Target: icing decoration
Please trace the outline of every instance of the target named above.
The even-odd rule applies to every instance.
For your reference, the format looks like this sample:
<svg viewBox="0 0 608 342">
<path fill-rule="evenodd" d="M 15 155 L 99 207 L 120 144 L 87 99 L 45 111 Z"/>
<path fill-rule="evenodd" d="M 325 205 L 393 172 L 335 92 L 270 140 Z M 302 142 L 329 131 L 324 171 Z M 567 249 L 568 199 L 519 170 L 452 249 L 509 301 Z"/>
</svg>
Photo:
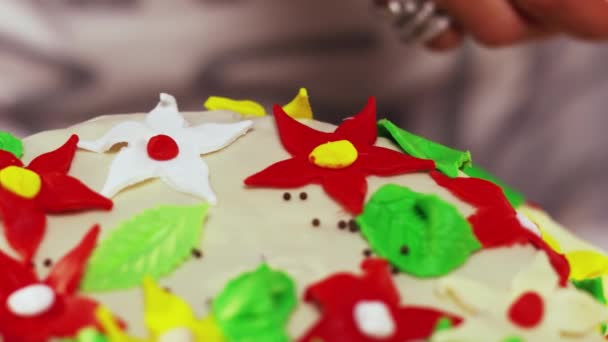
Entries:
<svg viewBox="0 0 608 342">
<path fill-rule="evenodd" d="M 217 201 L 209 183 L 209 171 L 207 165 L 199 156 L 223 149 L 250 130 L 253 124 L 250 120 L 227 124 L 208 123 L 193 127 L 189 127 L 183 116 L 179 112 L 175 98 L 167 94 L 161 94 L 160 101 L 154 110 L 148 113 L 143 123 L 131 121 L 120 123 L 96 141 L 81 141 L 78 146 L 83 149 L 100 153 L 105 152 L 118 143 L 126 142 L 127 146 L 119 151 L 111 165 L 108 177 L 101 193 L 111 198 L 127 187 L 137 184 L 147 179 L 158 178 L 176 190 L 202 198 L 213 204 Z"/>
<path fill-rule="evenodd" d="M 552 267 L 546 254 L 538 252 L 536 258 L 514 278 L 509 291 L 505 292 L 468 279 L 453 276 L 439 280 L 438 285 L 439 293 L 466 313 L 465 321 L 461 326 L 451 330 L 438 332 L 433 338 L 432 342 L 455 341 L 490 341 L 515 336 L 531 341 L 558 341 L 561 336 L 582 337 L 595 333 L 595 328 L 608 318 L 608 309 L 596 301 L 588 294 L 571 287 L 556 287 L 559 276 Z"/>
<path fill-rule="evenodd" d="M 395 342 L 416 341 L 428 338 L 433 332 L 440 320 L 446 318 L 456 325 L 460 324 L 461 320 L 454 316 L 433 309 L 413 306 L 400 306 L 399 293 L 393 284 L 390 272 L 390 266 L 386 261 L 378 259 L 367 259 L 361 264 L 364 274 L 360 276 L 344 273 L 335 274 L 328 278 L 306 289 L 305 300 L 318 306 L 322 312 L 322 317 L 307 333 L 297 341 L 303 342 L 324 341 L 372 342 L 376 341 Z M 364 315 L 357 312 L 361 305 L 366 305 L 365 316 L 373 314 L 373 318 L 365 322 L 357 319 Z"/>
<path fill-rule="evenodd" d="M 607 304 L 606 298 L 604 294 L 604 283 L 602 277 L 598 277 L 596 278 L 588 279 L 577 281 L 579 280 L 572 280 L 571 283 L 578 289 L 584 291 L 588 293 L 596 299 L 599 303 L 603 304 Z"/>
<path fill-rule="evenodd" d="M 521 337 L 515 336 L 510 336 L 506 338 L 501 342 L 525 342 Z"/>
<path fill-rule="evenodd" d="M 293 157 L 276 163 L 266 169 L 247 178 L 244 183 L 249 186 L 283 188 L 292 188 L 299 187 L 312 183 L 320 183 L 327 194 L 349 212 L 356 214 L 361 213 L 367 189 L 366 175 L 391 176 L 407 173 L 434 169 L 434 161 L 418 159 L 389 149 L 373 146 L 377 138 L 375 99 L 371 98 L 361 113 L 344 121 L 333 133 L 327 133 L 315 130 L 301 123 L 290 117 L 278 106 L 274 106 L 274 114 L 279 135 L 283 146 Z M 357 149 L 358 159 L 349 167 L 338 169 L 323 168 L 310 163 L 309 158 L 310 152 L 324 143 L 347 140 Z"/>
<path fill-rule="evenodd" d="M 476 212 L 468 218 L 473 228 L 473 232 L 484 248 L 492 248 L 502 246 L 510 246 L 516 244 L 530 244 L 546 253 L 555 269 L 560 274 L 560 286 L 566 286 L 570 272 L 570 267 L 564 255 L 557 252 L 553 249 L 540 237 L 522 226 L 515 210 L 509 203 L 499 187 L 488 181 L 476 178 L 451 178 L 432 170 L 431 175 L 437 184 L 447 189 L 458 198 L 477 208 Z"/>
<path fill-rule="evenodd" d="M 203 106 L 208 110 L 227 110 L 235 112 L 240 114 L 244 116 L 261 117 L 266 116 L 266 111 L 264 107 L 260 104 L 254 101 L 246 100 L 235 100 L 228 98 L 224 97 L 210 96 L 206 101 Z"/>
<path fill-rule="evenodd" d="M 380 134 L 395 141 L 406 153 L 418 158 L 434 160 L 437 169 L 450 177 L 457 177 L 461 169 L 471 164 L 471 155 L 469 151 L 459 151 L 429 140 L 409 132 L 400 128 L 387 119 L 383 119 L 378 122 Z"/>
<path fill-rule="evenodd" d="M 30 266 L 17 261 L 0 251 L 0 301 L 5 303 L 0 306 L 0 333 L 6 341 L 46 341 L 54 337 L 68 337 L 76 335 L 81 329 L 96 326 L 94 312 L 98 304 L 93 300 L 80 296 L 76 293 L 81 276 L 90 254 L 94 247 L 99 233 L 99 227 L 94 227 L 85 236 L 77 246 L 55 264 L 46 279 L 40 281 Z"/>
<path fill-rule="evenodd" d="M 339 140 L 341 141 L 330 142 L 318 146 L 309 154 L 309 161 L 313 164 L 320 167 L 332 169 L 342 169 L 350 166 L 355 163 L 358 157 L 358 153 L 357 150 L 351 142 L 347 140 Z"/>
<path fill-rule="evenodd" d="M 156 279 L 168 275 L 189 258 L 192 250 L 200 241 L 204 222 L 207 212 L 207 205 L 197 205 L 195 206 L 161 206 L 155 209 L 147 210 L 131 219 L 120 224 L 117 228 L 110 232 L 106 239 L 102 241 L 93 253 L 81 285 L 82 289 L 87 292 L 116 290 L 134 287 L 142 283 L 144 276 L 149 275 Z"/>
<path fill-rule="evenodd" d="M 364 236 L 369 242 L 376 254 L 388 260 L 400 270 L 419 277 L 432 277 L 444 275 L 464 264 L 470 255 L 481 248 L 480 244 L 472 233 L 470 225 L 454 206 L 436 196 L 417 193 L 398 185 L 389 184 L 380 188 L 372 197 L 365 206 L 363 214 L 356 219 Z"/>
<path fill-rule="evenodd" d="M 179 153 L 179 148 L 176 142 L 169 136 L 160 134 L 149 139 L 147 146 L 147 152 L 149 157 L 155 160 L 160 161 L 166 161 L 171 160 L 177 157 Z"/>
<path fill-rule="evenodd" d="M 145 339 L 134 338 L 128 335 L 112 320 L 110 311 L 104 307 L 100 307 L 95 314 L 106 332 L 109 342 L 141 342 L 145 341 L 158 342 L 225 342 L 217 325 L 211 317 L 204 320 L 198 319 L 189 305 L 182 299 L 164 290 L 156 284 L 152 278 L 146 276 L 143 283 L 145 306 L 145 323 L 149 331 L 149 337 Z"/>
<path fill-rule="evenodd" d="M 32 171 L 21 167 L 13 166 L 8 166 L 0 171 L 0 186 L 16 195 L 27 199 L 31 199 L 37 196 L 41 189 L 41 179 L 39 175 Z"/>
<path fill-rule="evenodd" d="M 608 258 L 606 255 L 593 251 L 573 251 L 565 254 L 571 268 L 570 279 L 579 281 L 598 277 L 608 275 Z"/>
<path fill-rule="evenodd" d="M 289 341 L 285 327 L 292 312 L 296 308 L 297 300 L 295 282 L 285 273 L 271 269 L 268 265 L 262 264 L 254 271 L 245 273 L 228 282 L 223 291 L 213 300 L 212 309 L 213 315 L 227 339 L 232 342 L 247 341 Z"/>
<path fill-rule="evenodd" d="M 533 328 L 541 323 L 544 313 L 544 300 L 540 295 L 534 292 L 526 292 L 513 302 L 508 310 L 509 319 L 515 324 L 522 328 Z"/>
<path fill-rule="evenodd" d="M 245 116 L 261 117 L 266 115 L 266 111 L 262 105 L 257 102 L 248 100 L 234 100 L 229 98 L 212 96 L 208 98 L 204 105 L 207 110 L 227 110 L 235 112 Z M 308 93 L 305 88 L 301 88 L 295 98 L 289 103 L 283 107 L 283 110 L 290 116 L 297 119 L 313 119 L 313 114 L 309 99 Z"/>
<path fill-rule="evenodd" d="M 524 204 L 526 200 L 523 194 L 517 191 L 481 167 L 476 165 L 471 165 L 473 166 L 468 166 L 463 169 L 463 172 L 470 177 L 482 179 L 493 183 L 501 188 L 505 196 L 509 202 L 514 208 L 518 208 Z"/>
<path fill-rule="evenodd" d="M 95 329 L 90 328 L 86 328 L 79 331 L 77 335 L 73 338 L 67 339 L 62 339 L 61 342 L 108 342 L 107 338 Z"/>
<path fill-rule="evenodd" d="M 290 116 L 296 119 L 313 119 L 313 112 L 309 101 L 309 97 L 308 92 L 306 88 L 300 88 L 298 93 L 294 99 L 289 103 L 287 105 L 283 106 L 283 110 Z"/>
<path fill-rule="evenodd" d="M 524 213 L 517 211 L 517 212 L 516 216 L 521 226 L 537 236 L 542 238 L 542 234 L 539 227 L 527 217 Z"/>
<path fill-rule="evenodd" d="M 64 145 L 53 151 L 38 156 L 26 167 L 15 157 L 10 153 L 0 150 L 0 214 L 2 218 L 5 237 L 10 246 L 27 262 L 33 257 L 45 233 L 47 213 L 58 213 L 91 209 L 111 210 L 112 202 L 91 190 L 78 180 L 67 174 L 75 154 L 78 137 L 73 135 Z"/>
<path fill-rule="evenodd" d="M 9 152 L 18 158 L 22 158 L 24 150 L 22 141 L 13 135 L 7 132 L 0 131 L 0 150 L 3 150 Z"/>
</svg>

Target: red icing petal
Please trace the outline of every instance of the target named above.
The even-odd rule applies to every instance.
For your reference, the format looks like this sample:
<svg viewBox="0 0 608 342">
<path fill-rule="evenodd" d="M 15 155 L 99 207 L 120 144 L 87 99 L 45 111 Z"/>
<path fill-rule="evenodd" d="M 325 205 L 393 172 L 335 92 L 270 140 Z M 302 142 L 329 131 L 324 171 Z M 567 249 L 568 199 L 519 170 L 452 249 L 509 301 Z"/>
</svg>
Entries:
<svg viewBox="0 0 608 342">
<path fill-rule="evenodd" d="M 367 191 L 367 182 L 364 174 L 357 170 L 350 168 L 334 170 L 328 170 L 322 181 L 322 185 L 326 193 L 341 205 L 344 209 L 353 214 L 360 214 L 362 211 L 365 198 Z"/>
<path fill-rule="evenodd" d="M 174 139 L 169 136 L 165 135 L 157 135 L 149 139 L 147 146 L 147 152 L 150 158 L 159 161 L 166 161 L 171 160 L 177 157 L 179 153 L 179 148 L 177 144 Z"/>
<path fill-rule="evenodd" d="M 505 212 L 504 208 L 487 207 L 479 209 L 472 215 L 468 219 L 472 226 L 475 235 L 484 248 L 490 248 L 504 246 L 511 246 L 515 244 L 525 244 L 528 240 L 525 230 L 520 224 L 514 212 Z"/>
<path fill-rule="evenodd" d="M 344 120 L 342 124 L 335 131 L 336 135 L 343 139 L 348 140 L 359 149 L 362 149 L 372 145 L 376 142 L 377 137 L 376 114 L 376 101 L 374 97 L 370 97 L 364 109 L 358 114 L 351 118 Z"/>
<path fill-rule="evenodd" d="M 23 164 L 18 158 L 8 151 L 0 150 L 0 170 L 5 168 L 9 166 L 16 166 L 21 167 L 24 165 Z"/>
<path fill-rule="evenodd" d="M 460 199 L 476 207 L 485 207 L 490 206 L 504 208 L 509 211 L 515 212 L 506 198 L 501 188 L 490 182 L 476 178 L 451 178 L 446 176 L 440 172 L 436 171 L 432 171 L 431 176 L 439 185 L 447 189 Z"/>
<path fill-rule="evenodd" d="M 536 292 L 526 292 L 519 297 L 511 306 L 508 312 L 508 316 L 513 323 L 523 328 L 532 328 L 538 325 L 542 320 L 544 312 L 544 301 Z"/>
<path fill-rule="evenodd" d="M 71 166 L 77 147 L 79 139 L 77 135 L 72 135 L 64 145 L 53 151 L 41 155 L 36 158 L 29 164 L 28 168 L 40 174 L 51 173 L 58 173 L 67 174 Z"/>
<path fill-rule="evenodd" d="M 52 336 L 59 337 L 70 337 L 74 335 L 83 328 L 94 327 L 101 331 L 101 329 L 96 318 L 95 312 L 99 305 L 98 303 L 90 299 L 77 296 L 63 296 L 61 303 L 61 309 L 59 313 L 53 317 L 52 325 L 50 328 Z"/>
<path fill-rule="evenodd" d="M 359 158 L 357 162 L 362 170 L 370 174 L 381 176 L 392 176 L 411 172 L 435 170 L 435 163 L 431 160 L 426 160 L 413 157 L 403 153 L 380 147 L 372 146 L 359 154 Z"/>
<path fill-rule="evenodd" d="M 245 184 L 251 186 L 261 186 L 281 188 L 287 188 L 300 187 L 318 181 L 322 173 L 322 169 L 310 163 L 304 158 L 296 158 L 288 159 L 274 164 L 262 171 L 249 177 L 245 180 Z"/>
<path fill-rule="evenodd" d="M 37 250 L 45 232 L 46 224 L 46 217 L 35 204 L 33 200 L 24 199 L 0 188 L 0 211 L 3 219 L 5 236 L 8 243 L 24 260 L 25 263 L 29 262 Z"/>
<path fill-rule="evenodd" d="M 0 300 L 1 300 L 16 290 L 27 285 L 37 282 L 37 278 L 32 267 L 19 262 L 0 251 Z"/>
<path fill-rule="evenodd" d="M 43 174 L 41 190 L 35 200 L 42 209 L 49 213 L 56 213 L 89 209 L 99 209 L 110 210 L 113 206 L 112 201 L 102 196 L 91 190 L 78 180 L 70 176 L 53 172 L 52 174 Z"/>
<path fill-rule="evenodd" d="M 307 155 L 318 145 L 340 139 L 333 139 L 333 134 L 317 131 L 299 122 L 288 115 L 284 111 L 280 106 L 276 105 L 274 107 L 274 116 L 278 130 L 278 133 L 284 148 L 292 155 Z"/>
<path fill-rule="evenodd" d="M 391 341 L 399 342 L 400 341 L 419 341 L 424 340 L 433 334 L 437 325 L 441 319 L 449 319 L 454 326 L 458 325 L 462 322 L 461 318 L 436 310 L 427 308 L 410 306 L 405 308 L 400 308 L 396 314 L 397 318 L 396 324 L 399 328 L 397 336 L 391 339 Z"/>
<path fill-rule="evenodd" d="M 96 245 L 100 229 L 99 226 L 94 226 L 90 230 L 76 247 L 66 255 L 55 265 L 46 279 L 46 283 L 55 289 L 58 293 L 65 294 L 71 294 L 75 293 L 78 287 L 89 257 Z"/>
<path fill-rule="evenodd" d="M 562 287 L 567 287 L 571 269 L 568 261 L 565 255 L 558 253 L 551 248 L 544 240 L 531 232 L 525 230 L 528 237 L 528 241 L 537 248 L 545 252 L 548 257 L 551 264 L 553 268 L 558 275 L 559 279 L 559 285 Z"/>
</svg>

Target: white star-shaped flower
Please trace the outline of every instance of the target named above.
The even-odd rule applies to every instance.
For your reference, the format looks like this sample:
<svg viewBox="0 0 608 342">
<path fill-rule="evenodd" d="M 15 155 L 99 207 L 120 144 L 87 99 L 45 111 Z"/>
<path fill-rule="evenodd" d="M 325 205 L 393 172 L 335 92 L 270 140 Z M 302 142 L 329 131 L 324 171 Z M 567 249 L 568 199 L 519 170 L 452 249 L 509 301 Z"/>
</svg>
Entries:
<svg viewBox="0 0 608 342">
<path fill-rule="evenodd" d="M 598 302 L 590 295 L 569 285 L 565 288 L 558 286 L 558 276 L 552 267 L 546 254 L 539 252 L 535 260 L 515 277 L 511 285 L 510 291 L 499 291 L 472 280 L 456 277 L 449 277 L 439 281 L 439 293 L 459 307 L 466 313 L 464 322 L 456 328 L 439 332 L 432 337 L 431 342 L 499 342 L 512 340 L 531 341 L 556 341 L 562 338 L 581 338 L 588 342 L 596 337 L 598 341 L 603 340 L 596 328 L 608 319 L 608 309 Z M 526 296 L 529 303 L 523 303 Z"/>
<path fill-rule="evenodd" d="M 125 188 L 151 178 L 159 178 L 176 190 L 202 198 L 213 204 L 218 201 L 209 183 L 209 172 L 207 164 L 202 160 L 201 155 L 217 151 L 229 145 L 239 137 L 247 133 L 253 125 L 253 121 L 244 121 L 228 124 L 209 123 L 191 127 L 179 112 L 175 98 L 167 94 L 161 94 L 159 104 L 146 115 L 144 122 L 129 121 L 118 124 L 97 141 L 80 141 L 78 146 L 83 149 L 100 153 L 106 152 L 118 143 L 128 143 L 118 153 L 111 165 L 108 177 L 101 193 L 107 197 L 112 197 Z"/>
</svg>

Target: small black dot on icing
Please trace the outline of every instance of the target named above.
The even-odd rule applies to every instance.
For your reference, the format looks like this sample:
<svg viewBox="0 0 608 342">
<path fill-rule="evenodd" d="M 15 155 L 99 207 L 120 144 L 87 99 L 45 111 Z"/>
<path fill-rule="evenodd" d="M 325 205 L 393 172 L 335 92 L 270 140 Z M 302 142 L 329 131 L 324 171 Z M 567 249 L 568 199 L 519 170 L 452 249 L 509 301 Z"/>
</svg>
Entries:
<svg viewBox="0 0 608 342">
<path fill-rule="evenodd" d="M 308 198 L 308 194 L 306 192 L 302 192 L 299 194 L 299 198 L 302 200 L 307 200 Z"/>
<path fill-rule="evenodd" d="M 347 228 L 348 225 L 346 221 L 342 220 L 340 220 L 337 225 L 339 229 L 343 230 Z"/>
<path fill-rule="evenodd" d="M 357 232 L 359 229 L 359 227 L 357 223 L 354 219 L 350 219 L 348 223 L 349 229 L 351 232 Z"/>
<path fill-rule="evenodd" d="M 420 219 L 425 220 L 428 218 L 426 213 L 420 205 L 416 204 L 413 208 L 415 213 Z"/>
<path fill-rule="evenodd" d="M 198 259 L 202 258 L 203 254 L 202 251 L 201 251 L 197 249 L 193 249 L 192 252 L 193 257 L 197 258 Z"/>
<path fill-rule="evenodd" d="M 163 290 L 168 293 L 171 293 L 172 292 L 170 288 L 168 287 L 163 287 Z"/>
<path fill-rule="evenodd" d="M 43 264 L 45 267 L 49 267 L 53 265 L 51 264 L 53 264 L 51 259 L 50 258 L 46 258 L 43 263 Z"/>
<path fill-rule="evenodd" d="M 363 255 L 367 258 L 371 257 L 373 253 L 370 249 L 366 249 L 363 251 Z"/>
<path fill-rule="evenodd" d="M 315 227 L 319 227 L 321 223 L 319 219 L 318 218 L 314 218 L 312 221 L 312 225 Z"/>
<path fill-rule="evenodd" d="M 393 266 L 391 266 L 391 273 L 394 275 L 396 275 L 400 273 L 400 271 L 397 267 Z"/>
<path fill-rule="evenodd" d="M 286 201 L 290 201 L 291 199 L 291 194 L 289 192 L 285 192 L 283 195 L 283 199 Z"/>
<path fill-rule="evenodd" d="M 409 247 L 406 245 L 405 245 L 400 248 L 400 253 L 403 255 L 408 255 L 409 253 Z"/>
</svg>

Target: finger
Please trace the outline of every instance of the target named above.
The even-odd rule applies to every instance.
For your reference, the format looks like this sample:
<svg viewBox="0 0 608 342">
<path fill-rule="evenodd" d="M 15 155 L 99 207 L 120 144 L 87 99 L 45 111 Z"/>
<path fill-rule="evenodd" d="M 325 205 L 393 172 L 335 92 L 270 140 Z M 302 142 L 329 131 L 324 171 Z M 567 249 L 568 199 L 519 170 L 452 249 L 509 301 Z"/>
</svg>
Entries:
<svg viewBox="0 0 608 342">
<path fill-rule="evenodd" d="M 431 40 L 427 45 L 430 50 L 438 52 L 443 52 L 455 49 L 461 45 L 463 40 L 463 35 L 461 31 L 457 29 L 453 28 L 443 33 L 437 37 Z"/>
<path fill-rule="evenodd" d="M 515 4 L 531 16 L 538 19 L 546 22 L 555 28 L 560 30 L 583 38 L 594 39 L 608 39 L 608 1 L 604 0 L 515 0 Z"/>
<path fill-rule="evenodd" d="M 508 0 L 437 0 L 440 7 L 445 9 L 449 13 L 456 19 L 466 32 L 470 33 L 473 37 L 481 43 L 488 46 L 495 47 L 513 44 L 535 37 L 538 33 L 539 29 L 523 17 L 517 11 Z"/>
</svg>

